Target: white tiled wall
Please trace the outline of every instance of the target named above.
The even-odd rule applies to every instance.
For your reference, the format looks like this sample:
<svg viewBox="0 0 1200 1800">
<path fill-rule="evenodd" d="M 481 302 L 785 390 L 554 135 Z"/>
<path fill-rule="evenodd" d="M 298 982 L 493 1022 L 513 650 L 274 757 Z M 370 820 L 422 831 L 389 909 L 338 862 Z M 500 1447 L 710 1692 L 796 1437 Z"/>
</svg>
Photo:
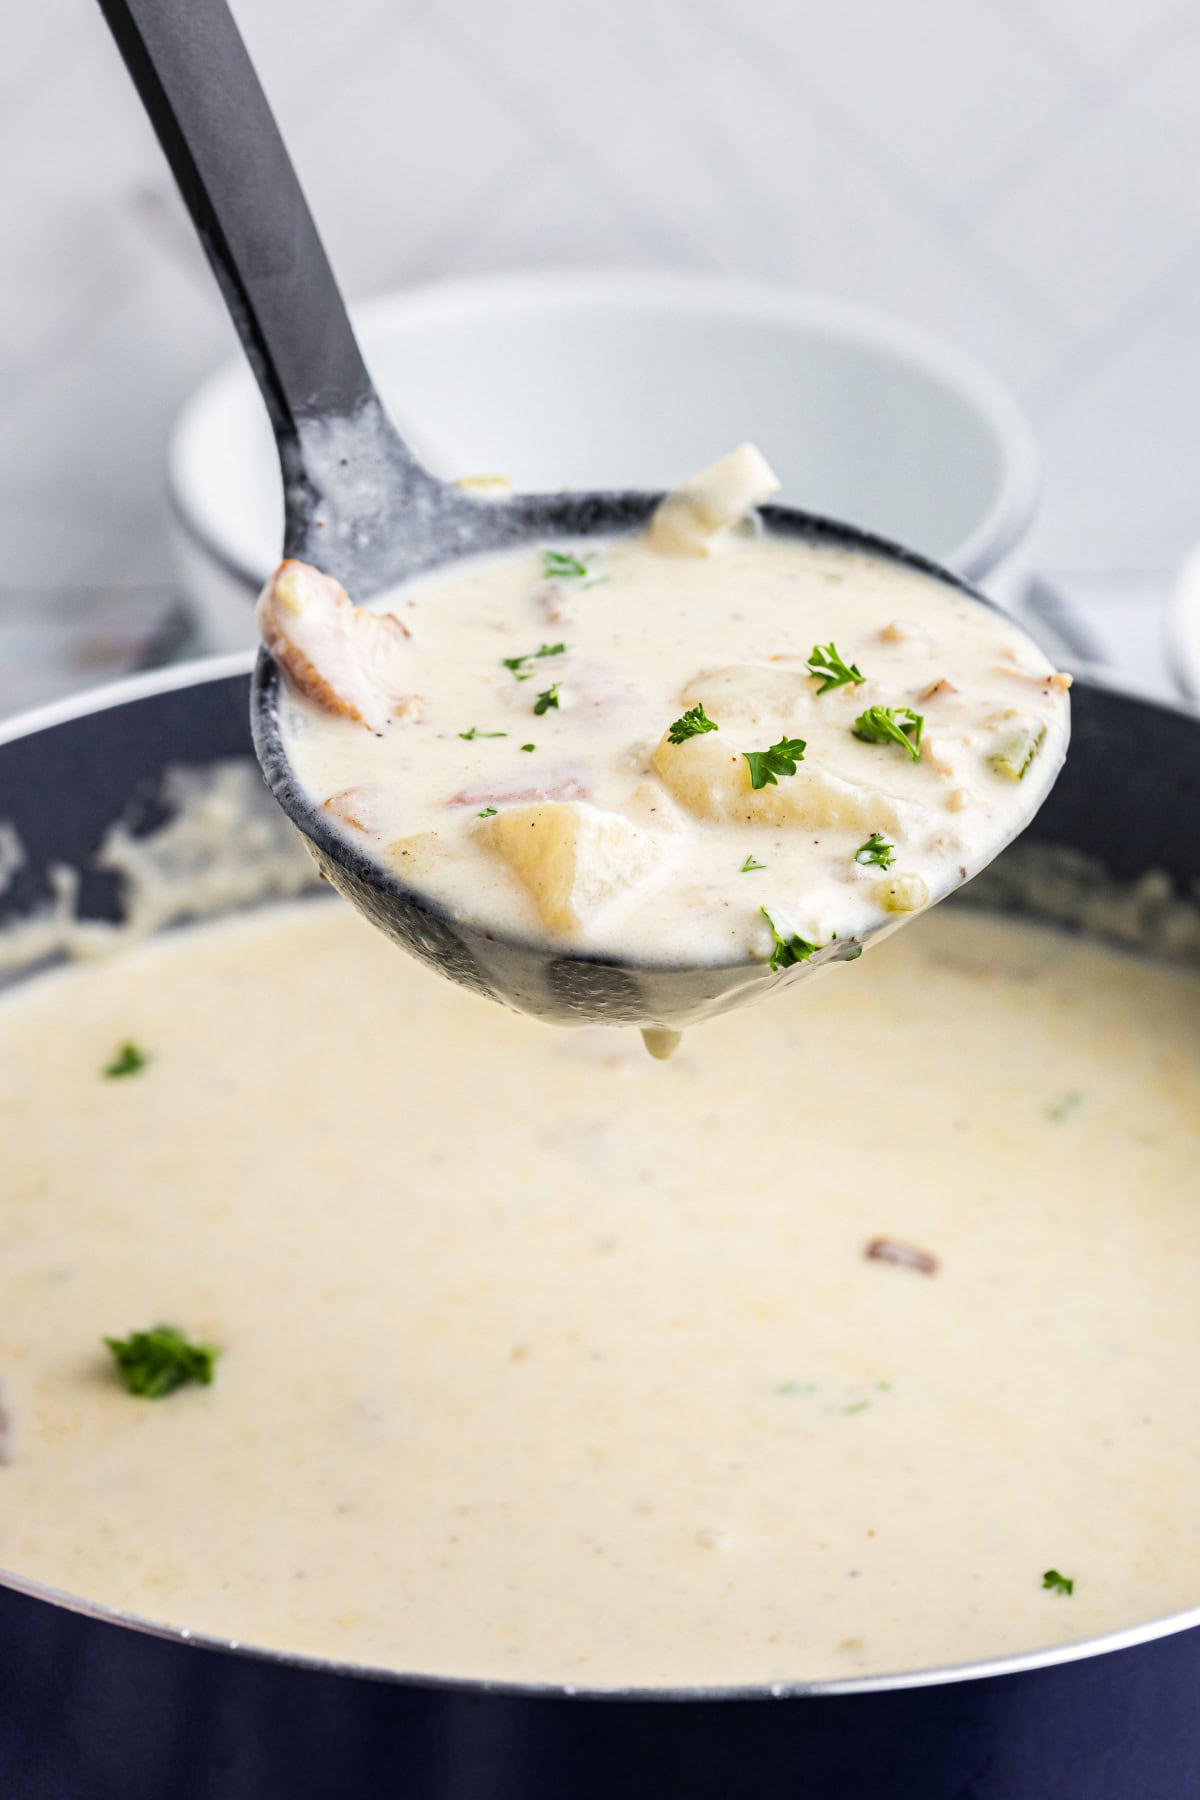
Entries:
<svg viewBox="0 0 1200 1800">
<path fill-rule="evenodd" d="M 1033 415 L 1048 467 L 1035 555 L 1049 571 L 1166 572 L 1200 530 L 1200 0 L 649 0 L 233 0 L 349 293 L 430 276 L 534 265 L 655 265 L 771 276 L 878 305 L 954 340 L 1012 385 Z M 94 0 L 26 2 L 0 68 L 0 531 L 0 612 L 92 589 L 164 592 L 170 580 L 159 511 L 161 460 L 170 418 L 197 377 L 231 348 L 232 336 Z"/>
</svg>

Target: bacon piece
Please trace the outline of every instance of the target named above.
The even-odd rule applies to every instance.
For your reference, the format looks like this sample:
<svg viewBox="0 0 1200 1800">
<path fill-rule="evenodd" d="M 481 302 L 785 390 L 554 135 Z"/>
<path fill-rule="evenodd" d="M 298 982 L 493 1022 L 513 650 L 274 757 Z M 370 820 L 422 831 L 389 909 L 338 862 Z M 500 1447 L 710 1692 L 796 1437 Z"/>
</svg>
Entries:
<svg viewBox="0 0 1200 1800">
<path fill-rule="evenodd" d="M 934 1255 L 920 1248 L 879 1236 L 869 1242 L 864 1253 L 867 1260 L 876 1260 L 888 1263 L 930 1276 L 938 1272 L 939 1262 Z"/>
<path fill-rule="evenodd" d="M 495 784 L 478 784 L 460 790 L 446 801 L 447 806 L 522 805 L 553 801 L 585 801 L 590 799 L 590 788 L 584 780 L 574 774 L 522 786 L 499 786 Z"/>
<path fill-rule="evenodd" d="M 1005 663 L 998 666 L 996 672 L 1031 685 L 1059 692 L 1066 692 L 1073 684 L 1073 677 L 1068 673 L 1056 671 L 1040 673 Z"/>
<path fill-rule="evenodd" d="M 410 675 L 405 648 L 411 633 L 393 613 L 377 614 L 352 604 L 342 585 L 310 565 L 292 559 L 281 563 L 261 592 L 256 611 L 257 625 L 266 647 L 284 669 L 290 681 L 316 705 L 379 733 L 397 718 L 418 719 L 424 706 L 420 698 L 406 692 Z"/>
</svg>

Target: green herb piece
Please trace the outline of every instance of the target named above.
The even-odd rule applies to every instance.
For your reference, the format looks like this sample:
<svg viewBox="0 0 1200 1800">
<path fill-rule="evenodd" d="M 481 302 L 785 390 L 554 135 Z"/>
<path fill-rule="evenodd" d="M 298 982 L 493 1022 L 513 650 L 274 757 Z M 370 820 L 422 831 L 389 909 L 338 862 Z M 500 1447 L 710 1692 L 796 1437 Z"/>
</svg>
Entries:
<svg viewBox="0 0 1200 1800">
<path fill-rule="evenodd" d="M 121 1078 L 138 1072 L 144 1068 L 149 1060 L 147 1054 L 131 1041 L 126 1041 L 119 1048 L 113 1059 L 102 1071 L 104 1076 L 111 1079 Z"/>
<path fill-rule="evenodd" d="M 1073 1578 L 1067 1578 L 1055 1569 L 1049 1569 L 1043 1574 L 1042 1585 L 1043 1589 L 1050 1590 L 1060 1595 L 1069 1596 L 1073 1594 L 1075 1582 Z"/>
<path fill-rule="evenodd" d="M 831 641 L 827 646 L 815 645 L 808 661 L 808 670 L 811 676 L 820 680 L 821 684 L 817 690 L 817 698 L 831 690 L 850 683 L 859 684 L 866 679 L 855 663 L 846 664 Z"/>
<path fill-rule="evenodd" d="M 842 1410 L 844 1416 L 848 1416 L 860 1413 L 868 1408 L 870 1403 L 867 1399 L 862 1401 L 845 1406 Z"/>
<path fill-rule="evenodd" d="M 527 753 L 532 752 L 536 749 L 536 745 L 531 742 L 520 746 L 520 751 Z"/>
<path fill-rule="evenodd" d="M 556 682 L 538 696 L 532 710 L 536 716 L 541 716 L 548 712 L 551 708 L 558 709 L 560 705 L 559 695 L 560 683 Z"/>
<path fill-rule="evenodd" d="M 798 762 L 803 760 L 806 747 L 806 740 L 782 737 L 777 744 L 762 752 L 742 752 L 749 767 L 752 788 L 758 790 L 767 785 L 776 785 L 778 775 L 794 776 Z"/>
<path fill-rule="evenodd" d="M 774 1392 L 781 1396 L 806 1396 L 816 1392 L 816 1384 L 812 1382 L 789 1380 L 776 1385 Z"/>
<path fill-rule="evenodd" d="M 864 865 L 876 865 L 886 871 L 896 859 L 894 852 L 894 845 L 885 841 L 880 833 L 872 833 L 868 840 L 855 851 L 853 859 L 856 863 Z"/>
<path fill-rule="evenodd" d="M 571 554 L 548 549 L 543 552 L 543 578 L 549 580 L 579 580 L 586 579 L 590 572 L 588 566 Z"/>
<path fill-rule="evenodd" d="M 753 855 L 748 854 L 739 872 L 753 872 L 765 869 L 766 865 L 759 862 L 754 859 Z"/>
<path fill-rule="evenodd" d="M 678 745 L 695 736 L 719 730 L 719 725 L 708 717 L 702 702 L 698 702 L 670 725 L 668 732 L 668 740 L 671 744 Z"/>
<path fill-rule="evenodd" d="M 765 905 L 759 908 L 771 929 L 774 940 L 774 947 L 768 966 L 774 972 L 802 961 L 808 962 L 820 947 L 796 934 L 784 935 Z"/>
<path fill-rule="evenodd" d="M 1073 1091 L 1066 1094 L 1059 1100 L 1046 1108 L 1046 1117 L 1061 1123 L 1066 1120 L 1083 1104 L 1083 1094 Z"/>
<path fill-rule="evenodd" d="M 865 741 L 883 744 L 896 743 L 905 749 L 914 762 L 920 760 L 924 721 L 924 717 L 907 707 L 893 708 L 877 705 L 869 708 L 856 719 L 853 727 L 854 735 Z"/>
<path fill-rule="evenodd" d="M 524 681 L 532 678 L 532 671 L 522 673 L 523 665 L 531 660 L 557 656 L 566 653 L 566 644 L 560 643 L 556 645 L 541 645 L 537 651 L 516 657 L 501 659 L 502 665 L 514 673 L 517 679 Z"/>
<path fill-rule="evenodd" d="M 130 1394 L 151 1399 L 162 1398 L 191 1381 L 205 1386 L 212 1383 L 219 1349 L 210 1345 L 194 1344 L 178 1329 L 165 1325 L 158 1325 L 146 1331 L 132 1333 L 124 1339 L 105 1337 L 103 1341 L 111 1353 L 123 1383 Z"/>
<path fill-rule="evenodd" d="M 476 815 L 480 818 L 486 818 L 496 816 L 498 809 L 493 806 L 488 806 Z"/>
<path fill-rule="evenodd" d="M 1045 742 L 1046 726 L 1030 725 L 1005 734 L 988 758 L 989 765 L 995 772 L 1012 781 L 1022 780 Z"/>
<path fill-rule="evenodd" d="M 459 737 L 466 741 L 471 741 L 477 738 L 502 738 L 508 736 L 507 732 L 499 731 L 489 732 L 481 731 L 474 726 L 467 731 L 459 732 Z"/>
</svg>

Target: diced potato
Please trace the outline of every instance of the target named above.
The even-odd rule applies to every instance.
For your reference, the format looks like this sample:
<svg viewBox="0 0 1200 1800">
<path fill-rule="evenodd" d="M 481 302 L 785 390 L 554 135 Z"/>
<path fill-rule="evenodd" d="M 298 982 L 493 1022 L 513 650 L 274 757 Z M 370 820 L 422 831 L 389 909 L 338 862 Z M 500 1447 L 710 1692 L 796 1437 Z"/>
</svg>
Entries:
<svg viewBox="0 0 1200 1800">
<path fill-rule="evenodd" d="M 583 928 L 617 900 L 626 899 L 666 868 L 666 848 L 657 834 L 626 816 L 585 802 L 555 803 L 509 808 L 475 825 L 475 836 L 489 850 L 504 860 L 526 889 L 546 926 L 554 932 L 571 933 Z"/>
<path fill-rule="evenodd" d="M 664 554 L 703 556 L 713 554 L 722 532 L 734 526 L 779 490 L 781 483 L 756 447 L 747 443 L 670 492 L 656 509 L 649 527 L 648 538 L 651 548 Z"/>
<path fill-rule="evenodd" d="M 687 682 L 680 696 L 681 707 L 687 708 L 702 701 L 709 716 L 723 726 L 733 724 L 751 727 L 769 723 L 775 736 L 801 714 L 811 712 L 817 683 L 805 672 L 745 664 L 728 666 L 700 673 Z"/>
<path fill-rule="evenodd" d="M 1001 776 L 1012 781 L 1022 780 L 1041 748 L 1046 736 L 1046 725 L 1033 719 L 1015 723 L 1000 735 L 987 755 L 989 766 Z"/>
<path fill-rule="evenodd" d="M 694 816 L 711 820 L 819 829 L 839 827 L 868 834 L 878 830 L 894 841 L 906 841 L 928 816 L 927 809 L 872 788 L 854 784 L 818 766 L 801 763 L 795 775 L 757 790 L 752 788 L 746 759 L 723 732 L 696 736 L 674 746 L 665 735 L 651 756 L 652 767 L 679 805 Z"/>
<path fill-rule="evenodd" d="M 423 708 L 420 698 L 409 691 L 412 677 L 406 648 L 410 634 L 393 614 L 375 614 L 353 604 L 340 584 L 308 564 L 290 559 L 281 563 L 260 594 L 255 618 L 265 645 L 297 687 L 317 706 L 379 732 L 399 718 L 418 719 Z"/>
</svg>

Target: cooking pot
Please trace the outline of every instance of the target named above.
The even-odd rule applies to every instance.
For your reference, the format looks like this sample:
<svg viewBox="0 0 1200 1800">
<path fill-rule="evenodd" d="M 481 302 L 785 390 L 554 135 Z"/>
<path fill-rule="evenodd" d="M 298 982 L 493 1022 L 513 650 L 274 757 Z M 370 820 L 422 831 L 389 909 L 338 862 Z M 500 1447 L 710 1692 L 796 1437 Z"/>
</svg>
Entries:
<svg viewBox="0 0 1200 1800">
<path fill-rule="evenodd" d="M 766 1689 L 603 1692 L 447 1680 L 334 1665 L 166 1630 L 0 1574 L 0 1794 L 7 1800 L 560 1800 L 1130 1800 L 1193 1800 L 1200 1791 L 1200 1607 L 1098 1639 L 967 1667 Z M 91 861 L 107 826 L 132 807 L 152 827 L 167 768 L 252 757 L 248 723 L 249 664 L 238 656 L 156 673 L 0 727 L 0 818 L 17 832 L 26 858 L 0 885 L 0 926 L 48 905 L 61 864 L 81 870 L 78 907 L 85 917 L 119 919 L 124 901 L 117 876 Z M 1196 893 L 1200 874 L 1200 717 L 1086 679 L 1075 684 L 1072 752 L 1055 791 L 1025 838 L 997 864 L 999 887 L 1018 896 L 1021 884 L 1003 878 L 1009 860 L 1050 845 L 1099 860 L 1116 889 L 1160 870 L 1181 897 Z M 931 1590 L 927 1605 L 949 1613 L 962 1597 Z M 0 1472 L 0 1561 L 3 1553 L 3 1468 Z"/>
</svg>

